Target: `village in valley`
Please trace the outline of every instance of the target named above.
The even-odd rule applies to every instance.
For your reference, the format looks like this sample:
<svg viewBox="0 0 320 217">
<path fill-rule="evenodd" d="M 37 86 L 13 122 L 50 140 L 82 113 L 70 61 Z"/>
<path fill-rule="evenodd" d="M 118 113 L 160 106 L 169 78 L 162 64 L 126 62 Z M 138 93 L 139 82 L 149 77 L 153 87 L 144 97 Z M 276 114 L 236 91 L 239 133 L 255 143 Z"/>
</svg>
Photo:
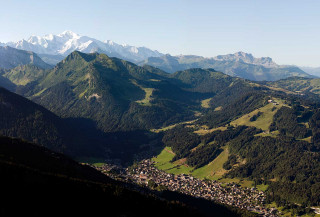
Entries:
<svg viewBox="0 0 320 217">
<path fill-rule="evenodd" d="M 158 190 L 165 189 L 175 191 L 195 197 L 215 201 L 215 202 L 232 206 L 258 213 L 262 216 L 278 216 L 278 210 L 275 208 L 267 208 L 265 205 L 266 198 L 265 193 L 254 188 L 245 188 L 233 183 L 227 184 L 212 180 L 201 180 L 185 174 L 176 175 L 165 172 L 156 168 L 154 162 L 149 159 L 140 162 L 129 168 L 121 168 L 121 167 L 109 164 L 105 164 L 93 167 L 112 178 L 115 179 L 131 183 L 135 183 L 139 185 L 151 188 L 157 187 Z"/>
</svg>

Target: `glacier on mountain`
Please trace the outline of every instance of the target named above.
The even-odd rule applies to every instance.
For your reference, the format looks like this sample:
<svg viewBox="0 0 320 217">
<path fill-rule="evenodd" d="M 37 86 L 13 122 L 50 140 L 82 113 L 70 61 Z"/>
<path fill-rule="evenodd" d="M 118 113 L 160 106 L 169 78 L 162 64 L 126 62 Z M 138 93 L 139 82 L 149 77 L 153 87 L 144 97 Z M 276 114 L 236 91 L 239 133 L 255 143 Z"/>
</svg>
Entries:
<svg viewBox="0 0 320 217">
<path fill-rule="evenodd" d="M 120 58 L 134 62 L 138 62 L 151 57 L 159 57 L 163 55 L 160 52 L 143 47 L 138 47 L 127 45 L 121 45 L 109 40 L 103 42 L 99 40 L 86 36 L 82 36 L 71 31 L 65 31 L 57 35 L 49 34 L 42 37 L 38 36 L 32 36 L 26 40 L 23 39 L 19 41 L 15 42 L 10 42 L 0 45 L 5 45 L 13 47 L 19 49 L 30 51 L 40 54 L 45 55 L 59 55 L 66 56 L 72 52 L 76 50 L 83 52 L 88 53 L 94 52 L 105 53 L 110 56 L 114 56 Z"/>
</svg>

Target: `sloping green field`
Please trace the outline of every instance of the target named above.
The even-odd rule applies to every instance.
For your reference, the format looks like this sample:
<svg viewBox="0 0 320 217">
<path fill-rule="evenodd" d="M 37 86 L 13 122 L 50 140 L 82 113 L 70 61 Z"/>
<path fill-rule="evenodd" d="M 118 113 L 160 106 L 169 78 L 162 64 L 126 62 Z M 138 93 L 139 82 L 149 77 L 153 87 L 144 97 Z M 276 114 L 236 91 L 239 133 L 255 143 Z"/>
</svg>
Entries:
<svg viewBox="0 0 320 217">
<path fill-rule="evenodd" d="M 248 114 L 246 114 L 239 118 L 231 122 L 230 125 L 236 126 L 243 125 L 247 126 L 251 126 L 262 129 L 263 131 L 267 131 L 273 121 L 273 117 L 276 112 L 285 104 L 279 101 L 275 101 L 278 102 L 274 105 L 273 103 L 269 103 L 265 106 L 255 110 L 252 112 Z M 263 113 L 254 121 L 250 121 L 250 118 L 259 113 L 257 112 L 259 112 Z"/>
<path fill-rule="evenodd" d="M 209 102 L 210 102 L 212 98 L 209 98 L 201 101 L 201 106 L 204 108 L 210 108 L 210 106 Z"/>
<path fill-rule="evenodd" d="M 152 105 L 150 101 L 152 100 L 152 97 L 151 97 L 154 90 L 154 88 L 147 88 L 143 87 L 136 82 L 135 80 L 131 80 L 131 82 L 145 92 L 145 98 L 140 100 L 135 101 L 141 105 L 146 106 L 150 106 Z"/>
<path fill-rule="evenodd" d="M 194 177 L 201 178 L 201 179 L 206 178 L 215 180 L 222 177 L 227 171 L 224 168 L 223 170 L 223 165 L 227 160 L 229 155 L 229 151 L 227 147 L 224 147 L 224 149 L 216 159 L 215 159 L 207 165 L 203 167 L 197 169 L 192 172 L 192 174 Z"/>
<path fill-rule="evenodd" d="M 197 178 L 202 179 L 207 178 L 205 179 L 217 180 L 222 183 L 230 183 L 234 182 L 242 186 L 242 187 L 246 187 L 250 188 L 254 186 L 254 182 L 249 180 L 237 178 L 223 178 L 223 176 L 227 171 L 223 169 L 223 165 L 227 160 L 229 155 L 229 151 L 227 146 L 223 147 L 224 151 L 220 153 L 218 157 L 207 165 L 203 167 L 194 170 L 194 168 L 183 164 L 181 160 L 180 161 L 170 162 L 175 155 L 170 147 L 165 147 L 160 154 L 156 157 L 151 160 L 156 161 L 155 165 L 157 168 L 163 170 L 168 173 L 175 174 L 189 174 Z M 268 185 L 262 185 L 264 184 L 256 186 L 258 190 L 265 191 L 268 187 Z"/>
<path fill-rule="evenodd" d="M 193 168 L 182 164 L 177 162 L 171 162 L 171 161 L 175 155 L 172 151 L 171 147 L 165 147 L 159 155 L 152 159 L 156 162 L 155 166 L 159 169 L 163 170 L 169 173 L 176 174 L 190 174 Z"/>
<path fill-rule="evenodd" d="M 226 172 L 227 171 L 223 169 L 223 164 L 227 161 L 229 153 L 228 148 L 224 146 L 224 151 L 214 160 L 207 165 L 194 170 L 194 168 L 183 163 L 183 160 L 172 162 L 170 162 L 173 158 L 175 155 L 170 147 L 165 147 L 159 155 L 152 159 L 156 162 L 155 165 L 157 168 L 173 174 L 190 174 L 195 177 L 198 178 L 202 179 L 206 178 L 215 180 L 222 177 Z"/>
</svg>

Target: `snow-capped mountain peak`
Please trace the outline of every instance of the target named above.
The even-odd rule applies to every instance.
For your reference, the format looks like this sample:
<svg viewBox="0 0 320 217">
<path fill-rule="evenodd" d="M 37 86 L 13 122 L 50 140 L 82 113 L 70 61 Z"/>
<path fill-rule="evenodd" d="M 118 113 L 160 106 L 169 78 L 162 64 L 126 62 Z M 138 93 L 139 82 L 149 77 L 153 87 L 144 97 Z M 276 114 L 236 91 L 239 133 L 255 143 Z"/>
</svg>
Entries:
<svg viewBox="0 0 320 217">
<path fill-rule="evenodd" d="M 66 31 L 62 32 L 63 33 L 56 35 L 59 37 L 69 39 L 79 39 L 80 37 L 81 36 L 69 30 Z"/>
<path fill-rule="evenodd" d="M 52 55 L 59 55 L 66 56 L 72 52 L 76 50 L 87 53 L 96 52 L 105 53 L 110 56 L 115 56 L 127 60 L 135 62 L 141 61 L 150 57 L 159 57 L 163 55 L 157 51 L 152 50 L 144 47 L 138 47 L 127 45 L 128 44 L 122 45 L 118 44 L 110 40 L 101 41 L 87 36 L 82 36 L 69 30 L 68 30 L 56 35 L 52 34 L 45 35 L 44 37 L 39 36 L 32 36 L 27 40 L 21 40 L 17 42 L 9 42 L 5 44 L 12 47 L 20 49 L 34 52 L 39 54 Z"/>
</svg>

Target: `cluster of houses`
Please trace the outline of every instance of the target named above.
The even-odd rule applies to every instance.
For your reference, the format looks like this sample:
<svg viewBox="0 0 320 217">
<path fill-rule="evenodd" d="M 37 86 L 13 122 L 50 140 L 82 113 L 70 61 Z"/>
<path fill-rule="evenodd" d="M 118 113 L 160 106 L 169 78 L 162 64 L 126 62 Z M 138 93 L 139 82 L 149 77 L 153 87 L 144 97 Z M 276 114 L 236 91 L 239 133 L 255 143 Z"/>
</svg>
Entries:
<svg viewBox="0 0 320 217">
<path fill-rule="evenodd" d="M 269 98 L 268 103 L 272 103 L 274 105 L 279 105 L 279 103 L 274 100 L 270 99 Z"/>
<path fill-rule="evenodd" d="M 144 186 L 148 186 L 149 182 L 152 182 L 159 186 L 164 186 L 169 190 L 176 191 L 199 198 L 203 198 L 224 204 L 237 207 L 241 209 L 246 209 L 250 211 L 259 213 L 263 216 L 277 216 L 278 211 L 274 208 L 268 208 L 264 206 L 265 202 L 265 193 L 254 188 L 245 188 L 241 187 L 236 184 L 226 184 L 210 180 L 201 180 L 185 174 L 178 175 L 170 174 L 156 168 L 153 161 L 148 159 L 142 161 L 133 167 L 124 169 L 121 169 L 112 165 L 107 164 L 102 167 L 96 168 L 114 179 L 121 179 L 122 181 L 133 182 Z M 111 171 L 118 170 L 115 172 Z"/>
</svg>

